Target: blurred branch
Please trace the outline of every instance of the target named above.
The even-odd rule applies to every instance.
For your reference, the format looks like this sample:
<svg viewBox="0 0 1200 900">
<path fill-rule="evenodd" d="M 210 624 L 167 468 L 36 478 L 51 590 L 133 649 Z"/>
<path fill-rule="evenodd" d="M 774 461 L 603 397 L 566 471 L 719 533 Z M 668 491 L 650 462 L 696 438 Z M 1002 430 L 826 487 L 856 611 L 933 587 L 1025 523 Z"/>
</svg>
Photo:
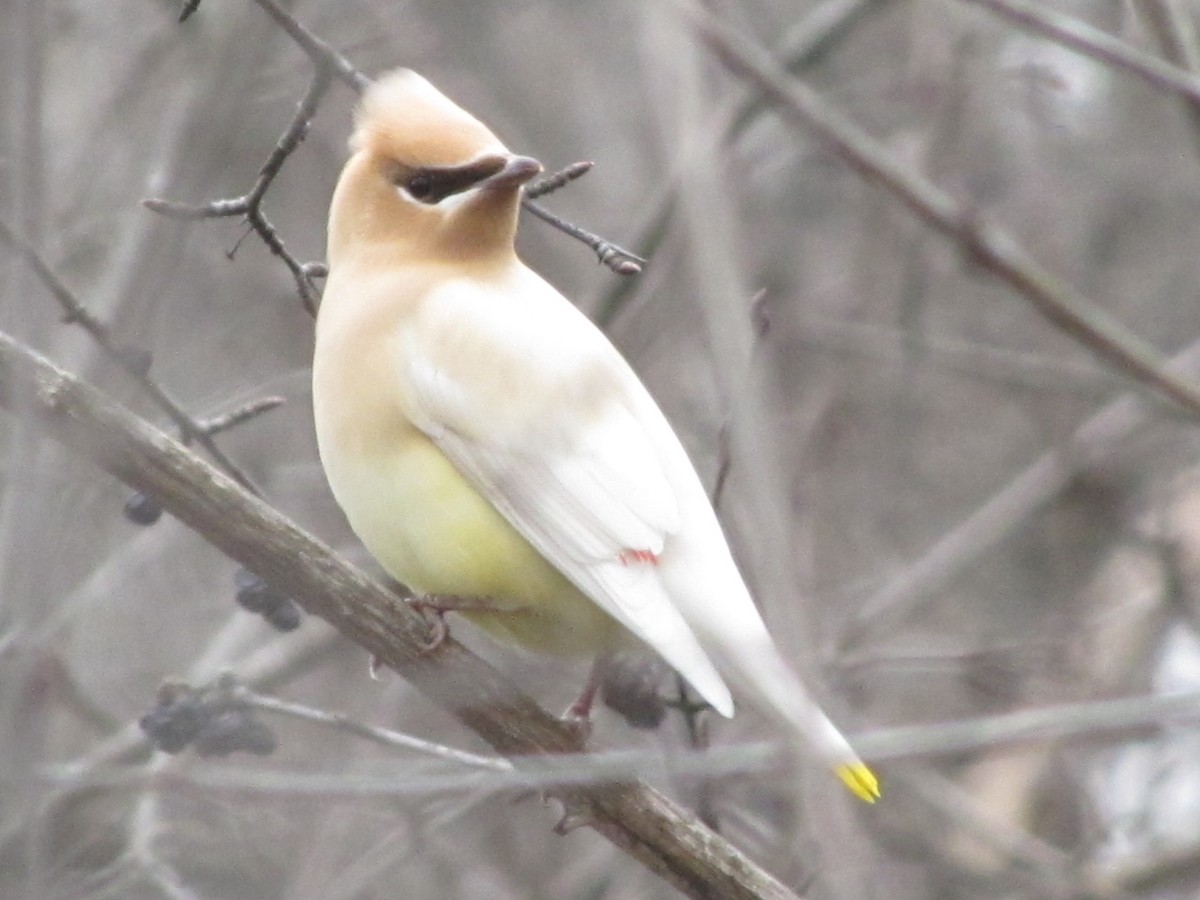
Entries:
<svg viewBox="0 0 1200 900">
<path fill-rule="evenodd" d="M 958 243 L 969 260 L 996 275 L 1029 300 L 1049 321 L 1118 369 L 1176 402 L 1192 415 L 1200 419 L 1200 388 L 1168 372 L 1162 355 L 1085 296 L 1043 268 L 1016 240 L 969 204 L 963 204 L 903 164 L 880 143 L 844 117 L 806 85 L 789 76 L 770 55 L 691 0 L 675 0 L 701 38 L 729 70 L 756 85 L 791 123 L 813 131 L 859 174 L 893 192 L 919 219 Z"/>
<path fill-rule="evenodd" d="M 944 756 L 1071 738 L 1136 740 L 1154 736 L 1172 725 L 1188 725 L 1200 722 L 1200 692 L 1192 692 L 1134 697 L 1083 703 L 1061 704 L 959 721 L 877 729 L 854 736 L 854 746 L 871 760 L 881 760 Z"/>
<path fill-rule="evenodd" d="M 936 591 L 965 569 L 973 561 L 1012 533 L 1019 524 L 1055 500 L 1077 475 L 1115 456 L 1126 439 L 1144 434 L 1144 430 L 1153 420 L 1147 407 L 1134 396 L 1127 394 L 1100 410 L 1057 447 L 1032 463 L 964 520 L 951 529 L 917 559 L 888 577 L 885 586 L 867 599 L 841 639 L 845 646 L 863 643 L 895 627 L 896 623 L 936 596 Z M 1173 358 L 1167 368 L 1181 375 L 1200 376 L 1200 342 L 1196 342 Z"/>
<path fill-rule="evenodd" d="M 92 460 L 135 489 L 161 497 L 164 507 L 219 549 L 258 574 L 433 697 L 504 756 L 578 753 L 583 748 L 576 732 L 517 691 L 495 669 L 450 638 L 431 653 L 423 650 L 428 628 L 422 615 L 408 608 L 404 600 L 346 564 L 329 549 L 175 441 L 5 335 L 0 335 L 0 405 L 36 423 L 52 437 Z M 672 801 L 641 783 L 559 788 L 550 792 L 564 803 L 573 824 L 585 823 L 681 890 L 692 897 L 789 898 L 794 895 Z"/>
<path fill-rule="evenodd" d="M 1093 886 L 1087 897 L 1111 898 L 1123 892 L 1136 892 L 1141 895 L 1149 895 L 1153 892 L 1175 888 L 1200 876 L 1200 842 L 1187 845 L 1144 853 L 1122 861 L 1094 864 L 1089 874 L 1089 883 Z"/>
<path fill-rule="evenodd" d="M 511 771 L 514 767 L 508 760 L 498 757 L 480 755 L 434 743 L 400 732 L 361 723 L 344 714 L 330 712 L 258 693 L 239 683 L 228 688 L 231 697 L 251 708 L 284 716 L 345 732 L 393 749 L 408 749 L 451 762 L 478 768 L 500 771 Z"/>
<path fill-rule="evenodd" d="M 1194 24 L 1190 17 L 1191 13 L 1175 0 L 1146 0 L 1135 7 L 1144 17 L 1168 60 L 1194 76 L 1200 75 L 1200 44 Z M 1200 150 L 1200 104 L 1188 100 L 1187 110 L 1193 133 L 1193 139 Z"/>
<path fill-rule="evenodd" d="M 1194 23 L 1190 20 L 1190 11 L 1176 0 L 1145 0 L 1136 8 L 1146 19 L 1170 61 L 1175 65 L 1194 76 L 1200 74 L 1200 44 Z"/>
<path fill-rule="evenodd" d="M 80 794 L 89 789 L 104 787 L 104 777 L 97 774 L 116 767 L 133 765 L 145 760 L 150 746 L 137 722 L 130 722 L 106 739 L 89 747 L 86 753 L 67 762 L 63 768 L 70 775 L 62 780 L 63 792 L 46 800 L 38 816 L 48 830 L 57 827 L 59 818 L 80 800 Z M 297 672 L 311 665 L 317 657 L 327 654 L 337 640 L 337 632 L 305 629 L 268 643 L 236 662 L 241 683 L 268 689 L 290 680 Z M 201 652 L 186 674 L 189 679 L 202 680 L 213 676 L 213 662 L 228 667 L 222 648 L 230 646 L 228 635 L 240 629 L 236 623 L 248 621 L 247 617 L 231 616 L 230 622 L 213 637 L 207 650 Z M 0 854 L 10 852 L 10 845 L 20 834 L 0 835 Z M 138 764 L 135 770 L 144 774 L 148 767 Z"/>
<path fill-rule="evenodd" d="M 899 773 L 894 777 L 898 789 L 908 792 L 964 833 L 969 834 L 1001 854 L 1009 862 L 1034 875 L 1036 896 L 1061 898 L 1074 895 L 1073 889 L 1078 882 L 1075 862 L 1069 854 L 1020 827 L 991 816 L 955 782 L 935 772 L 920 768 L 914 771 Z M 937 844 L 943 853 L 952 853 L 952 843 L 942 834 L 935 832 Z"/>
<path fill-rule="evenodd" d="M 203 423 L 197 421 L 148 374 L 153 360 L 148 351 L 118 343 L 104 324 L 91 313 L 32 246 L 16 235 L 4 221 L 0 219 L 0 239 L 27 263 L 64 310 L 64 322 L 81 326 L 109 357 L 139 385 L 168 416 L 176 426 L 185 441 L 198 443 L 222 469 L 243 487 L 253 493 L 260 493 L 247 474 L 223 452 L 213 439 L 214 432 Z"/>
<path fill-rule="evenodd" d="M 1189 728 L 1200 721 L 1200 691 L 1175 694 L 1141 696 L 1086 703 L 1061 704 L 997 715 L 921 725 L 874 729 L 852 735 L 854 745 L 873 761 L 892 762 L 939 759 L 1075 739 L 1079 743 L 1145 740 L 1162 734 L 1174 727 Z M 622 781 L 650 774 L 675 778 L 712 780 L 735 776 L 785 774 L 788 770 L 788 752 L 778 743 L 759 741 L 711 746 L 702 752 L 680 751 L 665 757 L 660 749 L 619 750 L 522 758 L 516 766 L 498 765 L 502 760 L 468 754 L 468 760 L 443 759 L 454 771 L 444 770 L 425 786 L 410 782 L 398 785 L 393 777 L 360 790 L 378 796 L 457 791 L 485 785 L 494 789 L 552 789 L 557 785 L 592 785 L 602 780 Z M 129 761 L 112 757 L 49 766 L 40 771 L 49 780 L 77 786 L 148 782 L 141 767 L 127 768 L 117 764 Z M 266 697 L 260 706 L 250 691 L 249 702 L 263 709 L 321 723 L 330 714 Z M 392 746 L 408 746 L 412 738 L 382 729 L 379 735 L 362 735 Z M 341 791 L 347 783 L 333 775 L 326 783 Z M 476 780 L 480 768 L 490 769 L 484 782 Z"/>
<path fill-rule="evenodd" d="M 1182 96 L 1200 110 L 1200 80 L 1183 69 L 1165 62 L 1079 20 L 1047 9 L 1042 5 L 1020 0 L 961 0 L 967 3 L 983 7 L 1019 27 L 1051 39 L 1098 61 L 1133 74 L 1156 88 Z"/>
<path fill-rule="evenodd" d="M 1058 358 L 947 336 L 923 334 L 919 337 L 922 365 L 962 374 L 974 379 L 1039 391 L 1076 393 L 1099 400 L 1107 398 L 1128 383 L 1109 369 L 1087 361 Z M 901 329 L 889 326 L 809 315 L 797 317 L 798 331 L 793 339 L 810 351 L 851 354 L 888 361 L 905 361 L 911 357 L 912 337 Z"/>
</svg>

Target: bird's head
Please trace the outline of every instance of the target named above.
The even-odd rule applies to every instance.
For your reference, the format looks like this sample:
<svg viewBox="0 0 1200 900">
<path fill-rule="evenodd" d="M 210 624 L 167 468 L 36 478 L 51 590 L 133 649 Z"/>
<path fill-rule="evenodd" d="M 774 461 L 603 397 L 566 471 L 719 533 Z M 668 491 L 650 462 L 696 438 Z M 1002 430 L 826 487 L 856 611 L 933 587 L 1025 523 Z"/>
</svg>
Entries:
<svg viewBox="0 0 1200 900">
<path fill-rule="evenodd" d="M 334 266 L 349 253 L 381 250 L 406 261 L 463 263 L 505 257 L 512 252 L 521 186 L 543 170 L 537 160 L 512 154 L 487 127 L 414 72 L 400 68 L 381 77 L 366 90 L 357 109 L 350 158 L 341 175 L 332 204 L 329 225 L 329 262 Z"/>
</svg>

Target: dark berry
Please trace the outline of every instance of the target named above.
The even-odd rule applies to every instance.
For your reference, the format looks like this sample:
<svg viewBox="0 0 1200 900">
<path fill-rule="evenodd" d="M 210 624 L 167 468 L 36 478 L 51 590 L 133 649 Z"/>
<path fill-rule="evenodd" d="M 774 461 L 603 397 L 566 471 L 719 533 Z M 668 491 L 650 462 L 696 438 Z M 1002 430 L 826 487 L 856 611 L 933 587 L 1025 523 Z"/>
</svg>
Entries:
<svg viewBox="0 0 1200 900">
<path fill-rule="evenodd" d="M 140 525 L 147 526 L 155 523 L 162 516 L 162 508 L 154 499 L 142 493 L 138 492 L 131 495 L 124 505 L 124 514 L 131 521 Z"/>
<path fill-rule="evenodd" d="M 301 623 L 301 614 L 298 606 L 288 598 L 280 598 L 278 604 L 264 612 L 264 617 L 269 624 L 277 630 L 283 632 L 289 632 L 298 628 Z"/>
</svg>

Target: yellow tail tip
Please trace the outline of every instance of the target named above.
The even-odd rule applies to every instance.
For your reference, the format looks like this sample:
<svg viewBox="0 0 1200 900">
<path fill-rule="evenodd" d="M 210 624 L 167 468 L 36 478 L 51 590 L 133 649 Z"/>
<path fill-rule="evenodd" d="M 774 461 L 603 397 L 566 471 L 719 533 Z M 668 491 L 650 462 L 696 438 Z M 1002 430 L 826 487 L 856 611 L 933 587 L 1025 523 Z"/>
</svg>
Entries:
<svg viewBox="0 0 1200 900">
<path fill-rule="evenodd" d="M 881 796 L 878 779 L 871 769 L 861 762 L 855 762 L 838 765 L 835 769 L 837 775 L 851 792 L 860 799 L 867 803 L 874 804 Z"/>
</svg>

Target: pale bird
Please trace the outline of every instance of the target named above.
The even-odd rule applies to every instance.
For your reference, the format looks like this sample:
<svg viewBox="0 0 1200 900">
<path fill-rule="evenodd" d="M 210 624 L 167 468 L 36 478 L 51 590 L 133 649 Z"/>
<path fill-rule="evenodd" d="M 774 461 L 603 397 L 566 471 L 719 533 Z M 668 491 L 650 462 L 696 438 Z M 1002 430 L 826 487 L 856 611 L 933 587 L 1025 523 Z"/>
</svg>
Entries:
<svg viewBox="0 0 1200 900">
<path fill-rule="evenodd" d="M 731 716 L 735 707 L 724 676 L 827 761 L 856 795 L 871 802 L 879 795 L 877 781 L 779 654 L 735 564 L 702 483 L 665 417 L 624 358 L 580 311 L 517 257 L 514 245 L 522 186 L 543 169 L 536 160 L 512 154 L 488 128 L 412 71 L 398 69 L 369 86 L 357 111 L 350 155 L 333 195 L 328 232 L 329 275 L 317 322 L 313 380 L 314 410 L 320 457 L 334 494 L 359 538 L 388 573 L 422 595 L 458 598 L 452 605 L 484 629 L 542 653 L 599 657 L 640 640 L 664 657 L 719 714 Z M 595 685 L 593 678 L 572 711 L 586 717 Z"/>
</svg>

